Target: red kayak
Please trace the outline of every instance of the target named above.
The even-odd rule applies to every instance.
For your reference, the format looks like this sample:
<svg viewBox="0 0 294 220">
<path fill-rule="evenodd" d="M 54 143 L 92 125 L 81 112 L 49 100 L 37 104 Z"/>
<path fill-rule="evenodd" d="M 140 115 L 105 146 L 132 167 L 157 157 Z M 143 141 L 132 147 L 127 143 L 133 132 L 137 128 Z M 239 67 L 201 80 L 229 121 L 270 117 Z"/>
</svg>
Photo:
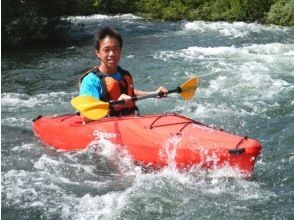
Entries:
<svg viewBox="0 0 294 220">
<path fill-rule="evenodd" d="M 104 118 L 97 121 L 84 124 L 79 116 L 73 114 L 54 117 L 44 117 L 40 116 L 34 120 L 33 125 L 34 131 L 43 143 L 58 149 L 69 151 L 85 149 L 91 142 L 101 138 L 100 134 L 107 134 L 102 136 L 118 146 L 127 149 L 132 159 L 143 166 L 162 167 L 168 165 L 170 158 L 169 154 L 172 154 L 174 162 L 178 168 L 188 168 L 195 165 L 205 168 L 214 168 L 228 165 L 248 174 L 252 173 L 256 159 L 261 150 L 261 146 L 259 142 L 250 138 L 235 135 L 210 127 L 186 117 L 173 113 L 169 114 L 162 114 L 139 116 L 131 116 Z"/>
</svg>

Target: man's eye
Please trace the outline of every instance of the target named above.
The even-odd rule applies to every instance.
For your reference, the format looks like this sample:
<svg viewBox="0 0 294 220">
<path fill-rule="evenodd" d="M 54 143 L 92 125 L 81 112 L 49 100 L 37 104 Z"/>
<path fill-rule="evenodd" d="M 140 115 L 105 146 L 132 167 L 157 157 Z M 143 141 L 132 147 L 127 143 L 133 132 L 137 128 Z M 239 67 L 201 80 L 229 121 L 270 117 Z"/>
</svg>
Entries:
<svg viewBox="0 0 294 220">
<path fill-rule="evenodd" d="M 110 52 L 110 49 L 103 49 L 103 52 L 107 53 Z"/>
<path fill-rule="evenodd" d="M 120 48 L 119 47 L 115 47 L 113 48 L 108 48 L 102 49 L 103 52 L 108 53 L 111 51 L 114 52 L 119 52 L 120 50 Z"/>
</svg>

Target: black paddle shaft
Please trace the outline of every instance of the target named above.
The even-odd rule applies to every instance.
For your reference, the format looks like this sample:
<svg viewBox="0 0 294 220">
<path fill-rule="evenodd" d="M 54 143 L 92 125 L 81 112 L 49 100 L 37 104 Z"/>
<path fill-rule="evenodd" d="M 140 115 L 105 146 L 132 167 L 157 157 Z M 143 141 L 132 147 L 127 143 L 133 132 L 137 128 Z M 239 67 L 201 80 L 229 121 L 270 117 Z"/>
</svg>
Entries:
<svg viewBox="0 0 294 220">
<path fill-rule="evenodd" d="M 147 95 L 134 97 L 131 98 L 131 101 L 137 101 L 146 99 L 151 98 L 162 97 L 164 96 L 164 93 L 162 92 L 157 93 L 156 91 L 156 93 L 152 93 Z M 167 94 L 176 93 L 180 93 L 182 92 L 182 88 L 181 87 L 177 87 L 177 88 L 172 90 L 168 90 Z M 109 104 L 111 105 L 124 104 L 125 102 L 125 100 L 117 100 L 115 101 L 110 101 Z"/>
</svg>

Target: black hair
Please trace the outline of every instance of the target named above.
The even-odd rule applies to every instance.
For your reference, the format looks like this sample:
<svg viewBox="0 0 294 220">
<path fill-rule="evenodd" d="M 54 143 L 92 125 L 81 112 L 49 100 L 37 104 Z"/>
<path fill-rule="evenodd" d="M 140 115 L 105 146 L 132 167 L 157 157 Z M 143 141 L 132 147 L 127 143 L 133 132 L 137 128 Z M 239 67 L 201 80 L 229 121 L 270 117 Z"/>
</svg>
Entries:
<svg viewBox="0 0 294 220">
<path fill-rule="evenodd" d="M 122 48 L 123 42 L 122 38 L 119 32 L 115 29 L 111 27 L 103 27 L 102 29 L 97 31 L 94 37 L 94 42 L 96 50 L 99 50 L 100 48 L 100 42 L 107 37 L 111 37 L 117 39 L 120 45 L 120 48 Z"/>
</svg>

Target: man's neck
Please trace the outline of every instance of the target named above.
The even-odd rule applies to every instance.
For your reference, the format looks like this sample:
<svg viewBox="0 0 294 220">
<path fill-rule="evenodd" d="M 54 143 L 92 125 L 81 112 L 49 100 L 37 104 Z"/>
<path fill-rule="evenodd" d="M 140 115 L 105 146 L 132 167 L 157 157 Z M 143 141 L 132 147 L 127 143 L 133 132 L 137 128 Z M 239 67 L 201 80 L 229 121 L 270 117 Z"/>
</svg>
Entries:
<svg viewBox="0 0 294 220">
<path fill-rule="evenodd" d="M 103 74 L 114 74 L 118 72 L 117 67 L 113 68 L 109 68 L 102 65 L 101 65 L 98 67 L 100 72 Z"/>
</svg>

